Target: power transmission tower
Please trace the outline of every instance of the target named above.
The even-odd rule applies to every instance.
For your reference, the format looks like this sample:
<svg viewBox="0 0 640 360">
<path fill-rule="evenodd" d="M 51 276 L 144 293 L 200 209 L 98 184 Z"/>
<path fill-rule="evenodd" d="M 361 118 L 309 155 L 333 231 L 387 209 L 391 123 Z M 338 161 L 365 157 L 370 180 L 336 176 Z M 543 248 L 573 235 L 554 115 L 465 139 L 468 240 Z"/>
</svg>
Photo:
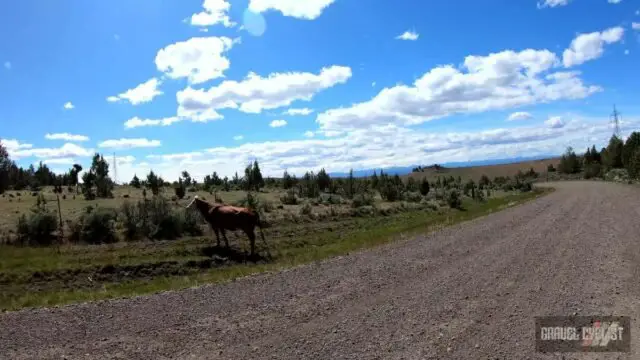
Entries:
<svg viewBox="0 0 640 360">
<path fill-rule="evenodd" d="M 611 120 L 614 131 L 613 135 L 619 138 L 620 138 L 620 113 L 619 113 L 614 104 L 614 109 L 611 115 Z"/>
<path fill-rule="evenodd" d="M 113 156 L 113 161 L 114 179 L 114 183 L 117 184 L 118 184 L 117 171 L 117 163 L 115 153 L 114 151 Z"/>
</svg>

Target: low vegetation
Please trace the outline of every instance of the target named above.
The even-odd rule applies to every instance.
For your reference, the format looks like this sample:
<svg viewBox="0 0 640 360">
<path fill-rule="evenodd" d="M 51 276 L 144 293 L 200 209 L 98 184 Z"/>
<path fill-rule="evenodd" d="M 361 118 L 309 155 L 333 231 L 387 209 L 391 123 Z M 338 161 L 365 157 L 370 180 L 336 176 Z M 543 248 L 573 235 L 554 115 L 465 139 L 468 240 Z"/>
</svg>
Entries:
<svg viewBox="0 0 640 360">
<path fill-rule="evenodd" d="M 399 177 L 378 170 L 370 177 L 356 178 L 351 171 L 345 178 L 331 178 L 323 168 L 316 173 L 309 171 L 299 178 L 285 172 L 281 178 L 263 177 L 258 161 L 246 166 L 244 176 L 220 177 L 215 171 L 198 183 L 186 170 L 171 184 L 152 171 L 140 178 L 136 174 L 127 185 L 115 185 L 109 176 L 109 166 L 101 154 L 95 156 L 80 185 L 77 178 L 82 166 L 74 165 L 67 174 L 55 175 L 44 164 L 25 170 L 15 165 L 5 152 L 0 154 L 0 209 L 5 210 L 0 222 L 3 244 L 0 250 L 0 307 L 11 309 L 32 305 L 53 304 L 82 299 L 102 298 L 193 285 L 199 282 L 228 279 L 239 275 L 301 263 L 385 242 L 396 232 L 427 228 L 445 221 L 462 220 L 481 215 L 510 203 L 532 198 L 540 193 L 532 191 L 532 183 L 542 176 L 533 168 L 507 176 L 490 177 L 484 174 L 477 179 L 440 175 L 434 178 Z M 208 201 L 246 207 L 256 210 L 266 226 L 265 230 L 273 258 L 249 263 L 246 256 L 247 242 L 244 237 L 231 234 L 232 249 L 220 249 L 212 246 L 212 233 L 197 212 L 183 208 L 196 195 Z M 265 254 L 264 243 L 257 250 Z"/>
</svg>

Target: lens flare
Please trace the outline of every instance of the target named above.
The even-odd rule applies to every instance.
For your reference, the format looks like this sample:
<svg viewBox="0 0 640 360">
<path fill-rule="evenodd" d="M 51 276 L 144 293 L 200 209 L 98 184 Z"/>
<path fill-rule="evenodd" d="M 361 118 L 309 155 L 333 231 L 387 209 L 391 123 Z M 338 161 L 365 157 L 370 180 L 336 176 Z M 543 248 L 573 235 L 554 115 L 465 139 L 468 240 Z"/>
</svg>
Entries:
<svg viewBox="0 0 640 360">
<path fill-rule="evenodd" d="M 243 26 L 245 30 L 254 36 L 262 36 L 266 30 L 266 22 L 264 17 L 262 14 L 251 11 L 248 9 L 244 11 L 243 18 Z"/>
</svg>

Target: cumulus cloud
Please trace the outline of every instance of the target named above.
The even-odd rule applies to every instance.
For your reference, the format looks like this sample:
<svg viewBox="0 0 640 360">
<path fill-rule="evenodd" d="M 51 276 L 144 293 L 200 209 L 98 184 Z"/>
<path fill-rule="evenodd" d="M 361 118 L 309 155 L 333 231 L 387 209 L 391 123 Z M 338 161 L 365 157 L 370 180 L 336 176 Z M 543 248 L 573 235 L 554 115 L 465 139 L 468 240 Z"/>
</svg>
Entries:
<svg viewBox="0 0 640 360">
<path fill-rule="evenodd" d="M 565 126 L 565 122 L 562 117 L 558 116 L 553 116 L 555 117 L 550 117 L 549 119 L 545 121 L 545 125 L 546 125 L 551 128 L 560 128 Z"/>
<path fill-rule="evenodd" d="M 537 8 L 545 8 L 549 7 L 552 8 L 560 6 L 565 6 L 569 4 L 570 0 L 543 0 L 538 2 L 537 6 L 539 7 Z"/>
<path fill-rule="evenodd" d="M 640 30 L 640 23 L 634 22 L 632 22 L 632 29 L 635 30 Z"/>
<path fill-rule="evenodd" d="M 316 93 L 347 81 L 352 75 L 351 68 L 343 66 L 324 67 L 318 74 L 303 72 L 273 73 L 266 78 L 252 72 L 242 81 L 226 80 L 208 90 L 196 89 L 189 87 L 177 93 L 178 109 L 178 116 L 188 117 L 205 118 L 201 120 L 215 119 L 223 117 L 215 110 L 226 109 L 235 109 L 247 113 L 259 113 L 266 109 L 273 109 L 291 105 L 295 100 L 310 101 Z"/>
<path fill-rule="evenodd" d="M 45 136 L 46 139 L 51 140 L 63 140 L 68 141 L 81 142 L 88 141 L 89 137 L 85 135 L 81 135 L 66 133 L 47 133 Z"/>
<path fill-rule="evenodd" d="M 563 115 L 564 127 L 545 126 L 543 122 L 512 128 L 492 128 L 475 131 L 439 132 L 420 130 L 394 125 L 373 126 L 366 129 L 359 129 L 339 137 L 325 138 L 312 138 L 288 141 L 270 141 L 225 147 L 218 147 L 176 154 L 155 154 L 148 156 L 144 166 L 134 163 L 130 169 L 141 174 L 141 168 L 151 168 L 166 179 L 177 179 L 181 170 L 186 170 L 198 180 L 216 170 L 221 176 L 232 176 L 237 171 L 241 171 L 243 166 L 254 159 L 258 160 L 265 176 L 280 176 L 286 168 L 292 174 L 301 175 L 310 170 L 318 170 L 323 167 L 329 171 L 347 171 L 351 169 L 365 169 L 423 164 L 494 159 L 516 156 L 560 155 L 568 145 L 580 150 L 595 143 L 597 148 L 605 145 L 611 135 L 609 118 L 591 119 L 570 115 Z M 640 126 L 640 118 L 627 117 L 621 127 L 624 134 Z M 120 166 L 117 171 L 125 178 L 131 178 L 132 174 L 126 176 Z"/>
<path fill-rule="evenodd" d="M 230 20 L 228 13 L 231 5 L 227 0 L 204 0 L 203 5 L 203 11 L 192 15 L 190 21 L 191 25 L 198 26 L 210 26 L 218 24 L 221 24 L 225 27 L 234 27 L 236 24 Z"/>
<path fill-rule="evenodd" d="M 293 116 L 300 115 L 301 115 L 305 116 L 310 114 L 313 113 L 314 110 L 313 109 L 305 108 L 291 108 L 287 110 L 282 114 Z"/>
<path fill-rule="evenodd" d="M 531 119 L 533 117 L 532 114 L 531 114 L 527 112 L 515 112 L 511 114 L 510 114 L 508 118 L 507 119 L 508 121 L 523 120 Z"/>
<path fill-rule="evenodd" d="M 118 102 L 123 100 L 127 101 L 133 105 L 136 105 L 152 101 L 155 97 L 163 94 L 163 92 L 159 90 L 159 86 L 163 83 L 156 78 L 152 78 L 147 81 L 138 85 L 134 88 L 128 90 L 116 96 L 111 96 L 107 97 L 107 102 Z"/>
<path fill-rule="evenodd" d="M 622 0 L 608 0 L 608 3 L 614 4 L 618 4 L 622 2 Z"/>
<path fill-rule="evenodd" d="M 432 69 L 416 80 L 411 86 L 401 85 L 383 89 L 371 100 L 339 108 L 331 109 L 319 114 L 316 119 L 325 135 L 334 135 L 354 129 L 389 123 L 404 126 L 413 125 L 459 113 L 475 113 L 493 110 L 498 110 L 564 99 L 580 99 L 601 90 L 598 86 L 586 86 L 577 72 L 552 72 L 554 68 L 559 66 L 559 59 L 554 53 L 547 50 L 528 49 L 518 52 L 508 50 L 484 56 L 467 56 L 460 69 L 450 65 L 443 65 Z"/>
<path fill-rule="evenodd" d="M 151 140 L 144 138 L 122 138 L 120 139 L 112 139 L 104 141 L 98 144 L 98 147 L 103 148 L 123 149 L 134 148 L 140 148 L 157 147 L 161 146 L 161 142 L 158 140 Z"/>
<path fill-rule="evenodd" d="M 234 41 L 227 37 L 195 37 L 184 41 L 173 43 L 158 51 L 155 59 L 155 63 L 158 70 L 164 73 L 169 77 L 174 79 L 181 78 L 187 78 L 191 84 L 199 84 L 217 78 L 222 77 L 224 72 L 230 67 L 230 61 L 223 55 L 232 48 Z"/>
<path fill-rule="evenodd" d="M 287 125 L 287 121 L 285 120 L 274 120 L 270 122 L 270 127 L 276 128 L 278 127 L 282 127 Z"/>
<path fill-rule="evenodd" d="M 158 126 L 168 126 L 179 121 L 183 120 L 176 116 L 173 117 L 169 117 L 160 119 L 143 119 L 138 117 L 134 117 L 128 120 L 124 123 L 124 127 L 128 129 L 139 127 Z"/>
<path fill-rule="evenodd" d="M 34 148 L 30 145 L 26 148 L 8 149 L 11 157 L 17 159 L 28 157 L 46 158 L 50 159 L 52 158 L 87 157 L 93 155 L 93 149 L 88 149 L 73 143 L 66 143 L 58 148 Z"/>
<path fill-rule="evenodd" d="M 311 138 L 315 136 L 313 135 L 315 135 L 313 131 L 306 131 L 303 135 L 308 138 Z"/>
<path fill-rule="evenodd" d="M 74 108 L 74 105 L 70 102 L 66 102 L 63 106 L 64 109 L 66 110 L 70 110 Z"/>
<path fill-rule="evenodd" d="M 568 68 L 574 66 L 579 65 L 587 61 L 599 58 L 604 52 L 604 45 L 611 44 L 620 41 L 624 34 L 624 29 L 621 27 L 615 27 L 599 32 L 595 32 L 583 34 L 579 34 L 571 43 L 569 48 L 564 51 L 563 56 L 563 65 Z"/>
<path fill-rule="evenodd" d="M 414 31 L 405 31 L 403 34 L 396 36 L 396 39 L 401 40 L 415 41 L 416 40 L 419 38 L 419 34 Z"/>
<path fill-rule="evenodd" d="M 232 138 L 237 141 L 243 140 L 244 136 L 242 135 L 237 135 Z"/>
<path fill-rule="evenodd" d="M 23 143 L 18 140 L 14 139 L 1 139 L 0 137 L 0 142 L 10 154 L 14 151 L 24 149 L 28 149 L 33 148 L 33 145 L 28 143 Z"/>
<path fill-rule="evenodd" d="M 42 160 L 42 162 L 48 165 L 72 165 L 76 163 L 77 163 L 75 159 L 70 157 L 66 157 L 64 158 L 58 158 L 46 159 Z"/>
<path fill-rule="evenodd" d="M 259 13 L 271 10 L 279 11 L 282 15 L 307 20 L 313 20 L 319 17 L 325 9 L 336 0 L 307 0 L 303 1 L 297 0 L 249 0 L 249 10 L 253 12 Z"/>
</svg>

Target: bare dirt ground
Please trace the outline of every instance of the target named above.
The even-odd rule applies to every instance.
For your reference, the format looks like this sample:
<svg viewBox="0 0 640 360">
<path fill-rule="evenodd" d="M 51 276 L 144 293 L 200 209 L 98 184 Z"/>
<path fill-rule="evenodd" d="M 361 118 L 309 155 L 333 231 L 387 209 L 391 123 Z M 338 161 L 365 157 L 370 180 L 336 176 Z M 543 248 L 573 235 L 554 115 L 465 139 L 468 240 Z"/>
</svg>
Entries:
<svg viewBox="0 0 640 360">
<path fill-rule="evenodd" d="M 640 310 L 640 188 L 601 182 L 555 183 L 558 191 L 526 204 L 427 235 L 279 273 L 249 277 L 234 282 L 129 299 L 36 310 L 27 310 L 0 315 L 0 357 L 14 359 L 51 358 L 149 359 L 188 358 L 227 359 L 444 359 L 559 359 L 563 357 L 534 352 L 534 316 L 555 315 L 619 315 L 631 317 L 632 354 L 566 354 L 566 359 L 640 359 L 638 317 Z"/>
</svg>

